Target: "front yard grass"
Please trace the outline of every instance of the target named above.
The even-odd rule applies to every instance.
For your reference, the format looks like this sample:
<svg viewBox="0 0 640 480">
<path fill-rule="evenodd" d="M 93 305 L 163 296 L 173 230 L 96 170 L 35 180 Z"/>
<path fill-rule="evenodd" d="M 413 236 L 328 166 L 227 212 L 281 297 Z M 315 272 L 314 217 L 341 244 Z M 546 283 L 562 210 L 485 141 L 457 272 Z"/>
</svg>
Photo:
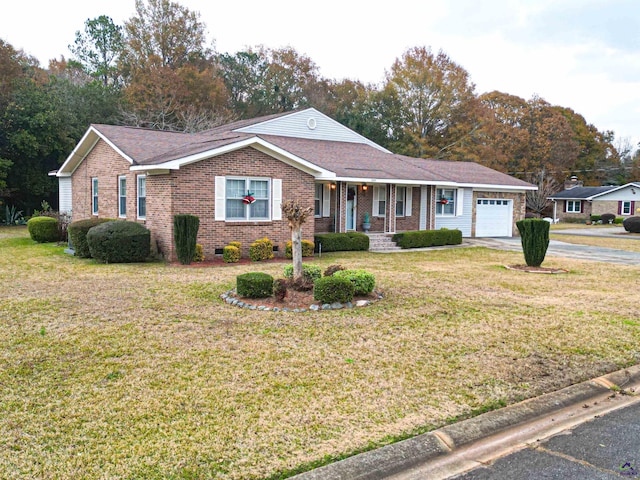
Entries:
<svg viewBox="0 0 640 480">
<path fill-rule="evenodd" d="M 185 268 L 156 263 L 125 265 L 103 265 L 63 255 L 61 246 L 33 244 L 23 228 L 0 229 L 0 282 L 4 287 L 0 313 L 0 478 L 77 479 L 110 478 L 229 479 L 278 478 L 324 461 L 443 425 L 452 419 L 562 387 L 638 362 L 640 327 L 636 298 L 619 285 L 635 285 L 639 268 L 550 257 L 543 265 L 569 269 L 568 275 L 537 275 L 503 269 L 503 265 L 521 263 L 523 254 L 479 248 L 461 248 L 382 255 L 355 252 L 325 255 L 313 261 L 324 268 L 336 263 L 373 272 L 386 299 L 364 309 L 300 314 L 250 311 L 225 305 L 218 296 L 234 286 L 236 274 L 258 270 L 280 277 L 283 264 L 258 264 L 212 268 Z"/>
<path fill-rule="evenodd" d="M 640 252 L 640 239 L 628 238 L 616 238 L 615 236 L 607 237 L 595 237 L 579 235 L 553 234 L 549 235 L 551 239 L 574 244 L 586 245 L 609 248 L 620 250 L 635 252 Z"/>
</svg>

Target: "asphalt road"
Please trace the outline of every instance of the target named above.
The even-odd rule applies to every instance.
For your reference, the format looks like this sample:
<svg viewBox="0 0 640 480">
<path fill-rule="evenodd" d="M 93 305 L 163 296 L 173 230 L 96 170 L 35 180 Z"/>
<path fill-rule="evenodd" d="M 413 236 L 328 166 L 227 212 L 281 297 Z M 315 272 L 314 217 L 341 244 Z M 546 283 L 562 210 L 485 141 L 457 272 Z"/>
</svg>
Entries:
<svg viewBox="0 0 640 480">
<path fill-rule="evenodd" d="M 627 407 L 614 411 L 509 455 L 498 459 L 490 465 L 479 467 L 465 474 L 451 477 L 451 480 L 528 480 L 557 479 L 575 480 L 596 479 L 610 480 L 624 478 L 640 478 L 640 402 Z"/>
</svg>

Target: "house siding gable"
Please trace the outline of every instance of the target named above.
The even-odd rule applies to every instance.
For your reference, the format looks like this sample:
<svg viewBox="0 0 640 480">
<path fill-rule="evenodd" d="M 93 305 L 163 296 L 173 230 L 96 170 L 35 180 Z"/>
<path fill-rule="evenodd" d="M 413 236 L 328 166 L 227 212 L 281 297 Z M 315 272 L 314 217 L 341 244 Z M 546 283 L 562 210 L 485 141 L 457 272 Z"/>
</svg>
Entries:
<svg viewBox="0 0 640 480">
<path fill-rule="evenodd" d="M 447 228 L 450 229 L 459 229 L 462 233 L 462 237 L 470 237 L 472 228 L 473 192 L 471 189 L 458 189 L 458 193 L 456 199 L 458 202 L 459 193 L 462 192 L 463 196 L 462 214 L 454 216 L 440 216 L 436 215 L 435 220 L 435 229 Z"/>
</svg>

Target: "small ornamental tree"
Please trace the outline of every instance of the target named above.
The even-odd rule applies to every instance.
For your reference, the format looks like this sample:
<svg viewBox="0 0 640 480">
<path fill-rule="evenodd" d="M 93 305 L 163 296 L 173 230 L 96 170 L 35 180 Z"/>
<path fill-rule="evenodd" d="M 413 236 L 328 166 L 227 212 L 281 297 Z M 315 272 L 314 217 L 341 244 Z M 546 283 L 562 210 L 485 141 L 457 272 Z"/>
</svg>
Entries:
<svg viewBox="0 0 640 480">
<path fill-rule="evenodd" d="M 308 217 L 313 214 L 313 207 L 304 208 L 297 202 L 291 200 L 282 203 L 281 208 L 285 217 L 289 222 L 292 234 L 292 249 L 293 271 L 293 282 L 302 281 L 303 277 L 302 258 L 302 226 Z"/>
<path fill-rule="evenodd" d="M 179 214 L 174 216 L 174 239 L 177 257 L 181 264 L 186 265 L 190 264 L 194 257 L 196 249 L 197 235 L 199 227 L 199 218 L 196 216 Z"/>
<path fill-rule="evenodd" d="M 525 219 L 515 223 L 521 236 L 521 242 L 526 264 L 532 267 L 539 267 L 544 260 L 549 243 L 549 237 L 550 223 L 542 219 Z"/>
</svg>

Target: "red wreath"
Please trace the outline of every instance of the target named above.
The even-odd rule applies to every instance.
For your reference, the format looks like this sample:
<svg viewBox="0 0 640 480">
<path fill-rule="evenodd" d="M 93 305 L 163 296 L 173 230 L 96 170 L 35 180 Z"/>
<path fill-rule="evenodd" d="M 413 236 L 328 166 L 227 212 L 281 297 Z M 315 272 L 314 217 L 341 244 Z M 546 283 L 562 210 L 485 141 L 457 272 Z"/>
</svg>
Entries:
<svg viewBox="0 0 640 480">
<path fill-rule="evenodd" d="M 254 197 L 253 198 L 253 193 L 248 191 L 247 194 L 248 195 L 245 195 L 243 199 L 243 203 L 249 205 L 247 204 L 252 204 L 256 201 Z"/>
<path fill-rule="evenodd" d="M 439 203 L 443 205 L 445 205 L 449 203 L 449 200 L 445 198 L 442 198 Z"/>
</svg>

